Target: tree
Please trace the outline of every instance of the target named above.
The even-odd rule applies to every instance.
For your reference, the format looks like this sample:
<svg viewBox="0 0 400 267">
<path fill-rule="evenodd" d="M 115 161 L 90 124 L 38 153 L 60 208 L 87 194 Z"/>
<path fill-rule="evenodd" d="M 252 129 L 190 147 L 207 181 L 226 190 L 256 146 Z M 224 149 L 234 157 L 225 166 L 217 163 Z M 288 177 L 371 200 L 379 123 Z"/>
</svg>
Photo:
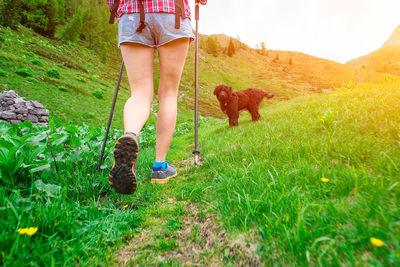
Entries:
<svg viewBox="0 0 400 267">
<path fill-rule="evenodd" d="M 20 16 L 22 9 L 22 4 L 20 0 L 2 0 L 4 1 L 0 1 L 0 23 L 1 25 L 15 29 L 19 22 L 20 22 L 21 16 Z"/>
<path fill-rule="evenodd" d="M 209 36 L 206 41 L 206 52 L 215 56 L 217 56 L 220 50 L 220 44 L 218 40 L 215 36 L 213 37 Z"/>
<path fill-rule="evenodd" d="M 261 45 L 261 50 L 262 54 L 265 54 L 266 50 L 266 47 L 264 42 L 261 42 L 260 47 Z"/>
<path fill-rule="evenodd" d="M 64 21 L 65 0 L 21 0 L 22 5 L 21 20 L 22 25 L 32 28 L 36 32 L 49 37 L 53 37 L 55 32 L 56 27 L 58 23 Z"/>
<path fill-rule="evenodd" d="M 232 57 L 235 52 L 235 49 L 232 38 L 231 37 L 228 45 L 227 52 L 227 53 L 229 57 Z"/>
</svg>

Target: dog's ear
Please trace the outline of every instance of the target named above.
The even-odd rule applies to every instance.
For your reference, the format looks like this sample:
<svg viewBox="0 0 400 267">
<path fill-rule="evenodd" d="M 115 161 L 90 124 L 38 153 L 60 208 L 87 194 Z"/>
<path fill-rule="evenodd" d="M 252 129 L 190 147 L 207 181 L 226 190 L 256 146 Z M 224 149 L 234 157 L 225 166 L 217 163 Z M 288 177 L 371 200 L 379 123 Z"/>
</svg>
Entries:
<svg viewBox="0 0 400 267">
<path fill-rule="evenodd" d="M 233 91 L 232 87 L 226 86 L 225 87 L 226 91 L 230 96 L 233 92 Z"/>
<path fill-rule="evenodd" d="M 216 95 L 222 90 L 223 90 L 224 85 L 220 85 L 216 86 L 216 87 L 214 91 L 214 95 Z"/>
</svg>

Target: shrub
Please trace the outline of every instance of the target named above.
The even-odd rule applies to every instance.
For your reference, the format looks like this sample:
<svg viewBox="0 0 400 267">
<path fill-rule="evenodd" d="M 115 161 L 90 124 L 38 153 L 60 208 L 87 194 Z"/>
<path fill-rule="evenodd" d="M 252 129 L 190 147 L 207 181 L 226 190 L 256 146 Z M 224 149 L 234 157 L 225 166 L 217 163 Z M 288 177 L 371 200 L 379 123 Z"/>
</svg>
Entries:
<svg viewBox="0 0 400 267">
<path fill-rule="evenodd" d="M 28 77 L 26 80 L 33 83 L 37 83 L 38 81 L 36 78 L 32 77 Z"/>
<path fill-rule="evenodd" d="M 93 96 L 95 96 L 97 98 L 102 99 L 103 97 L 103 92 L 102 91 L 98 89 L 99 90 L 96 90 L 92 92 Z"/>
<path fill-rule="evenodd" d="M 217 57 L 220 50 L 220 44 L 216 36 L 212 37 L 211 36 L 206 39 L 206 45 L 205 50 L 206 48 L 207 53 L 211 54 L 216 57 L 216 55 Z"/>
<path fill-rule="evenodd" d="M 17 70 L 16 69 L 16 73 L 21 76 L 24 77 L 32 76 L 32 70 L 28 68 L 21 68 Z"/>
<path fill-rule="evenodd" d="M 67 90 L 65 86 L 58 86 L 58 88 L 60 91 L 67 92 Z"/>
<path fill-rule="evenodd" d="M 96 114 L 92 112 L 88 112 L 87 115 L 88 118 L 95 118 L 96 116 Z"/>
<path fill-rule="evenodd" d="M 2 70 L 0 70 L 0 77 L 5 77 L 6 76 L 6 72 Z"/>
<path fill-rule="evenodd" d="M 235 48 L 233 43 L 232 38 L 231 38 L 228 45 L 227 52 L 228 56 L 231 57 L 232 57 L 235 52 Z"/>
<path fill-rule="evenodd" d="M 41 61 L 37 59 L 35 59 L 31 60 L 31 62 L 32 64 L 42 66 L 43 65 Z"/>
<path fill-rule="evenodd" d="M 35 54 L 33 52 L 29 51 L 28 50 L 25 54 L 30 57 L 35 57 Z"/>
<path fill-rule="evenodd" d="M 50 69 L 47 71 L 47 75 L 50 77 L 59 79 L 60 77 L 60 72 L 59 74 L 58 70 L 54 69 Z"/>
</svg>

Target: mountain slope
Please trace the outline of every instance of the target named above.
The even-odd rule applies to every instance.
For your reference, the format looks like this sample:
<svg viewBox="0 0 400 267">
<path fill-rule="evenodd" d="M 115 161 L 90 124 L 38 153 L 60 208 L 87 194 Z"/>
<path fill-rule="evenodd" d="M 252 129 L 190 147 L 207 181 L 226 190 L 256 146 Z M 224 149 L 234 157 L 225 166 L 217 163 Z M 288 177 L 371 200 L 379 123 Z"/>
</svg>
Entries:
<svg viewBox="0 0 400 267">
<path fill-rule="evenodd" d="M 388 41 L 386 41 L 384 45 L 381 47 L 384 49 L 391 48 L 395 48 L 399 49 L 400 47 L 400 25 L 399 25 L 392 34 Z"/>
<path fill-rule="evenodd" d="M 391 35 L 391 36 L 384 44 L 381 48 L 366 55 L 352 60 L 346 63 L 347 65 L 356 67 L 360 67 L 364 69 L 376 72 L 387 73 L 395 75 L 400 75 L 400 24 Z"/>
<path fill-rule="evenodd" d="M 0 62 L 2 79 L 0 90 L 14 90 L 22 96 L 41 102 L 50 110 L 50 118 L 63 123 L 71 122 L 76 123 L 84 122 L 101 125 L 106 124 L 118 76 L 121 59 L 118 49 L 106 51 L 101 57 L 83 45 L 65 44 L 59 41 L 45 38 L 23 27 L 16 31 L 0 28 Z M 257 87 L 276 95 L 271 101 L 264 101 L 263 105 L 276 102 L 338 86 L 350 80 L 357 82 L 374 81 L 378 78 L 379 74 L 296 52 L 280 51 L 256 51 L 235 40 L 236 52 L 231 58 L 223 52 L 227 37 L 219 34 L 220 48 L 216 57 L 209 53 L 203 43 L 209 36 L 200 36 L 200 61 L 199 74 L 200 78 L 199 103 L 200 114 L 204 116 L 224 117 L 213 94 L 214 87 L 220 84 L 230 85 L 236 90 L 252 87 Z M 194 46 L 192 42 L 182 78 L 179 96 L 179 122 L 193 119 L 194 83 Z M 115 127 L 122 127 L 122 112 L 124 103 L 130 94 L 126 74 L 124 73 L 113 122 Z M 155 74 L 154 83 L 156 89 L 158 85 L 159 62 L 156 57 L 154 70 Z M 152 109 L 154 114 L 159 106 L 155 100 Z M 55 77 L 50 76 L 49 71 L 60 73 Z M 151 115 L 150 124 L 156 119 L 156 115 Z"/>
</svg>

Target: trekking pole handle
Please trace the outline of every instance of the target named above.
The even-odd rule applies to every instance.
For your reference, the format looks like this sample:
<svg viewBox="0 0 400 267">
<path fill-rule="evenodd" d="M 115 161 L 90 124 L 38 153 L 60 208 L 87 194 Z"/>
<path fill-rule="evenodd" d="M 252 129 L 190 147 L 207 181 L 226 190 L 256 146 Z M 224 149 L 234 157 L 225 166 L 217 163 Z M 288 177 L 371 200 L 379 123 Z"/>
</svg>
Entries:
<svg viewBox="0 0 400 267">
<path fill-rule="evenodd" d="M 202 5 L 206 5 L 207 4 L 207 0 L 195 0 L 196 5 L 197 3 L 201 3 Z"/>
</svg>

